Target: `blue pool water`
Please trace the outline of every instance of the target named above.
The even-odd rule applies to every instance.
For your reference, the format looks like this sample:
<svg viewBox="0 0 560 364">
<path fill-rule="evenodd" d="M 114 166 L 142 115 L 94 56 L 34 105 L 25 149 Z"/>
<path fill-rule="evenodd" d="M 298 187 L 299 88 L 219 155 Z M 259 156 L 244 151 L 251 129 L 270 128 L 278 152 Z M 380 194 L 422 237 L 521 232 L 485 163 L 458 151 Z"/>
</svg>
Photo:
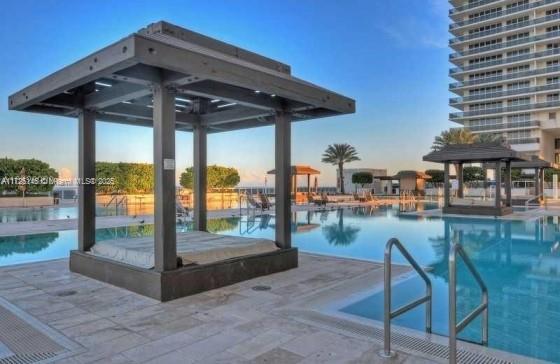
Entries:
<svg viewBox="0 0 560 364">
<path fill-rule="evenodd" d="M 44 207 L 22 208 L 4 208 L 0 209 L 0 223 L 6 223 L 30 221 L 61 220 L 60 219 L 78 218 L 78 210 L 77 206 L 62 206 L 60 207 Z M 105 216 L 126 215 L 126 211 L 121 207 L 117 208 L 113 207 L 106 207 L 99 205 L 96 208 L 96 216 Z"/>
<path fill-rule="evenodd" d="M 379 210 L 364 208 L 318 212 L 300 212 L 293 214 L 292 228 L 294 245 L 304 251 L 377 261 L 382 261 L 385 242 L 392 237 L 399 238 L 419 263 L 431 268 L 430 274 L 434 287 L 434 332 L 445 335 L 447 331 L 447 256 L 449 244 L 453 241 L 461 242 L 488 285 L 490 298 L 490 346 L 496 348 L 551 361 L 560 362 L 560 353 L 557 349 L 557 340 L 560 336 L 560 243 L 559 217 L 549 217 L 527 222 L 461 218 L 423 218 L 400 214 L 397 207 Z M 19 263 L 66 257 L 70 249 L 76 248 L 76 231 L 65 231 L 56 233 L 0 238 L 0 266 Z M 217 219 L 209 221 L 209 230 L 223 234 L 270 238 L 274 236 L 274 217 Z M 479 289 L 461 265 L 459 265 L 458 311 L 460 318 L 479 303 L 480 296 Z M 382 320 L 383 294 L 374 292 L 357 302 L 351 303 L 341 310 L 345 313 L 378 320 Z M 413 277 L 396 284 L 393 290 L 395 307 L 423 294 L 423 285 L 419 279 Z M 153 235 L 153 226 L 147 225 L 97 230 L 96 240 Z M 395 324 L 421 329 L 423 324 L 423 306 L 395 319 Z M 460 337 L 477 341 L 480 334 L 480 320 L 475 320 Z M 191 225 L 178 225 L 178 231 L 188 231 Z M 394 262 L 404 262 L 401 256 L 395 252 Z M 428 204 L 422 208 L 434 208 Z"/>
</svg>

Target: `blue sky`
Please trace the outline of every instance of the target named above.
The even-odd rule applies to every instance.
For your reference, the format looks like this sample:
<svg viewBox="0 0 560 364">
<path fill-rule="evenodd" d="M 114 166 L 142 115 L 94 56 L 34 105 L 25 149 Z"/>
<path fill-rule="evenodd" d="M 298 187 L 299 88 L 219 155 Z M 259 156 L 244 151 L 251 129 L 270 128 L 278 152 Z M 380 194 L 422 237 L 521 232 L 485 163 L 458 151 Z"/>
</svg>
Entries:
<svg viewBox="0 0 560 364">
<path fill-rule="evenodd" d="M 309 164 L 322 170 L 319 184 L 334 185 L 335 168 L 321 163 L 321 154 L 329 143 L 348 142 L 356 147 L 363 161 L 348 165 L 354 167 L 387 168 L 390 174 L 402 169 L 422 169 L 429 166 L 421 162 L 421 156 L 428 152 L 434 135 L 453 125 L 448 120 L 448 37 L 447 0 L 290 0 L 279 2 L 253 0 L 179 1 L 41 0 L 5 0 L 0 5 L 0 39 L 3 46 L 0 59 L 0 156 L 43 159 L 57 169 L 66 168 L 75 173 L 77 166 L 77 123 L 74 119 L 7 111 L 8 95 L 60 68 L 155 21 L 165 20 L 290 64 L 294 75 L 356 99 L 356 114 L 293 124 L 292 164 Z M 223 134 L 212 134 L 209 138 L 209 162 L 239 168 L 243 185 L 263 183 L 265 171 L 273 168 L 273 128 L 267 127 Z M 97 160 L 152 162 L 152 129 L 98 122 Z M 180 171 L 192 163 L 191 133 L 177 133 L 177 166 Z"/>
</svg>

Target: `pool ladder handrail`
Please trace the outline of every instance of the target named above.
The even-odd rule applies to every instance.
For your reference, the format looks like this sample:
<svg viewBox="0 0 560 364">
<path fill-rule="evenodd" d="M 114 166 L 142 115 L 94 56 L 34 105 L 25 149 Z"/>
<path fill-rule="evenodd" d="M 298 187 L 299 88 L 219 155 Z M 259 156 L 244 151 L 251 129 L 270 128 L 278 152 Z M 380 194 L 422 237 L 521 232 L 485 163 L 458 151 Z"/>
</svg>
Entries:
<svg viewBox="0 0 560 364">
<path fill-rule="evenodd" d="M 419 264 L 414 259 L 398 239 L 392 238 L 386 244 L 384 256 L 384 348 L 378 354 L 385 358 L 395 357 L 396 353 L 391 350 L 391 320 L 404 313 L 426 302 L 426 332 L 431 334 L 432 328 L 432 284 L 430 279 Z M 411 265 L 424 281 L 426 285 L 426 295 L 393 311 L 391 309 L 391 255 L 393 246 L 396 246 L 403 256 Z"/>
<path fill-rule="evenodd" d="M 482 313 L 482 345 L 488 346 L 488 289 L 479 273 L 470 259 L 462 247 L 458 242 L 451 245 L 449 257 L 449 350 L 449 363 L 453 364 L 457 363 L 457 335 L 470 323 Z M 461 258 L 479 286 L 482 293 L 481 300 L 481 304 L 472 311 L 457 324 L 457 309 L 456 305 L 457 299 L 456 293 L 457 277 L 457 255 Z"/>
</svg>

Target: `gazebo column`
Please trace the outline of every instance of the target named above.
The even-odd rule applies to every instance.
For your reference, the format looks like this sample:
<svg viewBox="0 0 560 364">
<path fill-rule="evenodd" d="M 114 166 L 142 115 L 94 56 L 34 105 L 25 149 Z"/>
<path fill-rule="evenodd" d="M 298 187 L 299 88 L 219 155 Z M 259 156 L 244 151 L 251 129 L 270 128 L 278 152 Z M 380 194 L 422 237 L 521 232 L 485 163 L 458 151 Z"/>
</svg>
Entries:
<svg viewBox="0 0 560 364">
<path fill-rule="evenodd" d="M 497 163 L 496 161 L 495 174 L 495 207 L 497 208 L 501 208 L 501 163 L 499 160 Z"/>
<path fill-rule="evenodd" d="M 444 165 L 444 207 L 449 207 L 450 205 L 450 187 L 449 168 L 450 170 L 449 162 L 445 162 Z"/>
<path fill-rule="evenodd" d="M 544 168 L 540 168 L 540 191 L 543 196 L 544 197 L 540 200 L 544 200 L 545 188 L 545 170 Z"/>
<path fill-rule="evenodd" d="M 95 244 L 95 208 L 96 204 L 95 185 L 84 183 L 85 179 L 96 178 L 95 165 L 95 147 L 96 141 L 95 116 L 94 112 L 82 109 L 79 115 L 79 123 L 78 134 L 79 138 L 78 169 L 78 176 L 80 180 L 78 187 L 78 194 L 79 198 L 78 203 L 79 214 L 78 221 L 78 249 L 82 252 L 89 251 L 91 247 Z"/>
<path fill-rule="evenodd" d="M 539 196 L 540 194 L 540 182 L 539 184 L 540 176 L 540 172 L 539 168 L 535 168 L 534 177 L 535 192 L 535 196 Z"/>
<path fill-rule="evenodd" d="M 309 174 L 307 174 L 307 192 L 309 196 L 311 193 L 311 175 Z"/>
<path fill-rule="evenodd" d="M 193 219 L 194 223 L 194 230 L 201 231 L 206 231 L 207 227 L 207 130 L 205 126 L 195 125 L 193 131 L 193 148 L 193 169 L 194 179 L 193 183 L 194 203 Z"/>
<path fill-rule="evenodd" d="M 177 269 L 176 228 L 176 205 L 175 170 L 175 92 L 161 84 L 153 86 L 153 124 L 154 146 L 153 144 L 155 181 L 154 190 L 154 214 L 155 270 L 160 272 Z"/>
<path fill-rule="evenodd" d="M 511 161 L 507 160 L 505 164 L 506 168 L 505 169 L 505 184 L 506 202 L 506 206 L 511 207 L 512 205 L 512 200 L 511 179 Z"/>
<path fill-rule="evenodd" d="M 280 111 L 276 113 L 275 122 L 275 169 L 276 173 L 275 178 L 275 218 L 276 222 L 275 239 L 279 247 L 286 249 L 291 247 L 291 223 L 290 219 L 291 203 L 291 191 L 290 187 L 291 175 L 291 113 Z"/>
<path fill-rule="evenodd" d="M 458 184 L 458 186 L 457 197 L 462 198 L 463 198 L 463 163 L 459 163 L 457 164 L 456 165 L 456 176 Z"/>
</svg>

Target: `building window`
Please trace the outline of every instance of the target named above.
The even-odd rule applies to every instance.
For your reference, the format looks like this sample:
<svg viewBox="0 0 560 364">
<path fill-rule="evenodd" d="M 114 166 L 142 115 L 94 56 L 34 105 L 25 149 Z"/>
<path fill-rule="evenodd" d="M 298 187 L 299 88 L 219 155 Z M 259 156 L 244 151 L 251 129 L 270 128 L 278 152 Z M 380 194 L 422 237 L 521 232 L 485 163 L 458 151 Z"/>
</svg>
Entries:
<svg viewBox="0 0 560 364">
<path fill-rule="evenodd" d="M 550 114 L 549 112 L 549 120 L 556 120 L 556 114 L 555 112 L 551 112 Z"/>
<path fill-rule="evenodd" d="M 555 141 L 555 149 L 560 149 L 560 138 L 556 138 Z"/>
</svg>

